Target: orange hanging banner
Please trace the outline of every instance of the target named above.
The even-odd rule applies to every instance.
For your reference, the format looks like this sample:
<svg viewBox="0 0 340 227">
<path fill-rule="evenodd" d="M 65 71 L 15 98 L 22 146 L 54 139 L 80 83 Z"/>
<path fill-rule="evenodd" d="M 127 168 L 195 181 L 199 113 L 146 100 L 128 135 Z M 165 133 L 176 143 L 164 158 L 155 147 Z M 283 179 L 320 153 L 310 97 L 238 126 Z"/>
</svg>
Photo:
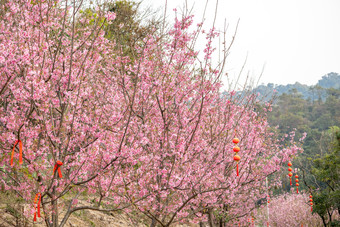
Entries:
<svg viewBox="0 0 340 227">
<path fill-rule="evenodd" d="M 54 167 L 53 174 L 54 176 L 56 169 L 58 172 L 59 178 L 62 178 L 62 175 L 61 171 L 60 166 L 64 164 L 60 161 L 57 161 Z"/>
<path fill-rule="evenodd" d="M 38 217 L 41 217 L 40 212 L 41 197 L 41 193 L 37 193 L 34 200 L 34 210 L 35 208 L 34 217 L 34 221 L 37 221 L 37 214 L 38 212 Z M 37 203 L 37 208 L 36 206 Z"/>
<path fill-rule="evenodd" d="M 39 195 L 39 199 L 37 207 L 38 215 L 38 217 L 41 217 L 40 212 L 41 196 L 40 192 Z"/>
<path fill-rule="evenodd" d="M 11 166 L 15 165 L 14 164 L 13 162 L 15 150 L 16 145 L 19 143 L 19 164 L 23 164 L 22 151 L 22 144 L 21 140 L 17 140 L 14 145 L 12 150 L 11 159 Z"/>
</svg>

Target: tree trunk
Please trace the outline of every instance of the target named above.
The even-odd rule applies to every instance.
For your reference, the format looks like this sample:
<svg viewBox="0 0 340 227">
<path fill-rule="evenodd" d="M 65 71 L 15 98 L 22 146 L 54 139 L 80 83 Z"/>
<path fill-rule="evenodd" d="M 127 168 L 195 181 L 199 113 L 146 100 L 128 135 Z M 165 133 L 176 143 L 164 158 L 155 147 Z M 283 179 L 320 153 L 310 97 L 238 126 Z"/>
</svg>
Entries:
<svg viewBox="0 0 340 227">
<path fill-rule="evenodd" d="M 219 227 L 223 227 L 224 225 L 224 223 L 223 218 L 220 218 L 219 221 Z"/>
<path fill-rule="evenodd" d="M 329 222 L 328 222 L 331 226 L 332 218 L 332 214 L 328 209 L 327 212 L 329 216 Z"/>
<path fill-rule="evenodd" d="M 327 226 L 324 216 L 320 216 L 322 219 L 324 226 L 324 227 L 328 227 Z"/>
<path fill-rule="evenodd" d="M 157 222 L 155 218 L 154 219 L 153 217 L 152 222 L 150 227 L 156 227 Z"/>
<path fill-rule="evenodd" d="M 208 214 L 208 218 L 209 226 L 211 227 L 215 227 L 214 223 L 213 218 L 212 210 L 210 209 L 209 208 Z"/>
<path fill-rule="evenodd" d="M 52 227 L 58 227 L 58 207 L 57 200 L 55 200 L 56 196 L 56 193 L 55 186 L 53 186 L 52 197 Z"/>
</svg>

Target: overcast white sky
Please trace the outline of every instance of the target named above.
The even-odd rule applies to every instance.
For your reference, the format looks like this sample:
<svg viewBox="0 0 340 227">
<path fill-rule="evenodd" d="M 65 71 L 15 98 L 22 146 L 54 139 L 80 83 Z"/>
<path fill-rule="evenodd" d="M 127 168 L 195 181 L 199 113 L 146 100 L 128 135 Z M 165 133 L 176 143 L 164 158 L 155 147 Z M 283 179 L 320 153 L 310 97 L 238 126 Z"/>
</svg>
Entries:
<svg viewBox="0 0 340 227">
<path fill-rule="evenodd" d="M 315 84 L 324 75 L 330 72 L 340 73 L 340 0 L 219 0 L 218 4 L 217 23 L 216 27 L 222 29 L 225 18 L 229 26 L 229 36 L 231 36 L 238 19 L 240 19 L 238 33 L 226 66 L 226 70 L 231 77 L 237 76 L 248 53 L 245 75 L 249 72 L 252 77 L 258 77 L 265 63 L 265 70 L 259 83 L 266 83 L 285 84 L 298 82 L 309 85 Z M 194 5 L 194 11 L 197 21 L 201 18 L 206 0 L 187 0 L 190 6 Z M 174 16 L 173 8 L 183 8 L 184 0 L 168 0 L 168 16 Z M 144 0 L 143 4 L 161 10 L 165 4 L 165 0 Z M 207 22 L 210 26 L 214 13 L 216 0 L 209 0 L 209 7 L 206 16 Z"/>
</svg>

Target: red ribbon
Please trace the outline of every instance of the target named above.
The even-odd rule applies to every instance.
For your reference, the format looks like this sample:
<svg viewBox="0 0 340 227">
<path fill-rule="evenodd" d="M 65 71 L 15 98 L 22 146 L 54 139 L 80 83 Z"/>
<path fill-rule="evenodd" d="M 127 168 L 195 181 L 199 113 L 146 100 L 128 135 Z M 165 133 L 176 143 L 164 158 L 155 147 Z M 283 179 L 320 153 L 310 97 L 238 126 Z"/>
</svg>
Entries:
<svg viewBox="0 0 340 227">
<path fill-rule="evenodd" d="M 37 221 L 37 218 L 36 217 L 38 212 L 38 217 L 41 217 L 40 212 L 41 195 L 41 193 L 37 193 L 34 200 L 34 205 L 35 210 L 34 215 L 34 221 Z M 37 204 L 37 208 L 35 205 L 35 204 Z M 39 197 L 39 201 L 38 199 Z"/>
<path fill-rule="evenodd" d="M 311 205 L 311 212 L 313 212 L 313 207 Z"/>
<path fill-rule="evenodd" d="M 298 190 L 298 186 L 297 189 L 297 195 L 299 193 Z"/>
<path fill-rule="evenodd" d="M 239 176 L 239 171 L 238 162 L 237 165 L 237 176 Z"/>
<path fill-rule="evenodd" d="M 17 140 L 14 145 L 12 150 L 11 159 L 11 166 L 15 165 L 14 164 L 13 162 L 15 149 L 16 146 L 19 142 L 19 164 L 23 164 L 22 153 L 22 144 L 21 140 Z"/>
<path fill-rule="evenodd" d="M 60 166 L 64 164 L 60 161 L 57 161 L 54 167 L 53 174 L 54 175 L 56 170 L 58 170 L 59 179 L 60 178 L 62 178 L 62 175 L 61 171 Z"/>
<path fill-rule="evenodd" d="M 292 178 L 290 176 L 290 186 L 292 186 Z"/>
</svg>

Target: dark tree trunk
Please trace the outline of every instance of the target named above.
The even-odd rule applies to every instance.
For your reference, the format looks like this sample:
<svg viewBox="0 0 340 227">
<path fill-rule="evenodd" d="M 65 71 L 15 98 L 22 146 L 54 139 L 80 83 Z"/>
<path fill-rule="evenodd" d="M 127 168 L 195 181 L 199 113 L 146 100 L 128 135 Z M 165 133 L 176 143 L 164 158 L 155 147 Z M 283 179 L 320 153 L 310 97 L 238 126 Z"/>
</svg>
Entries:
<svg viewBox="0 0 340 227">
<path fill-rule="evenodd" d="M 210 209 L 209 208 L 208 214 L 208 218 L 209 226 L 211 227 L 215 227 L 214 223 L 213 218 L 212 210 Z"/>
<path fill-rule="evenodd" d="M 150 227 L 155 227 L 157 222 L 155 218 L 154 219 L 153 217 L 152 222 Z"/>
<path fill-rule="evenodd" d="M 322 219 L 324 226 L 325 227 L 327 227 L 326 221 L 324 217 L 325 216 L 320 216 Z"/>
</svg>

